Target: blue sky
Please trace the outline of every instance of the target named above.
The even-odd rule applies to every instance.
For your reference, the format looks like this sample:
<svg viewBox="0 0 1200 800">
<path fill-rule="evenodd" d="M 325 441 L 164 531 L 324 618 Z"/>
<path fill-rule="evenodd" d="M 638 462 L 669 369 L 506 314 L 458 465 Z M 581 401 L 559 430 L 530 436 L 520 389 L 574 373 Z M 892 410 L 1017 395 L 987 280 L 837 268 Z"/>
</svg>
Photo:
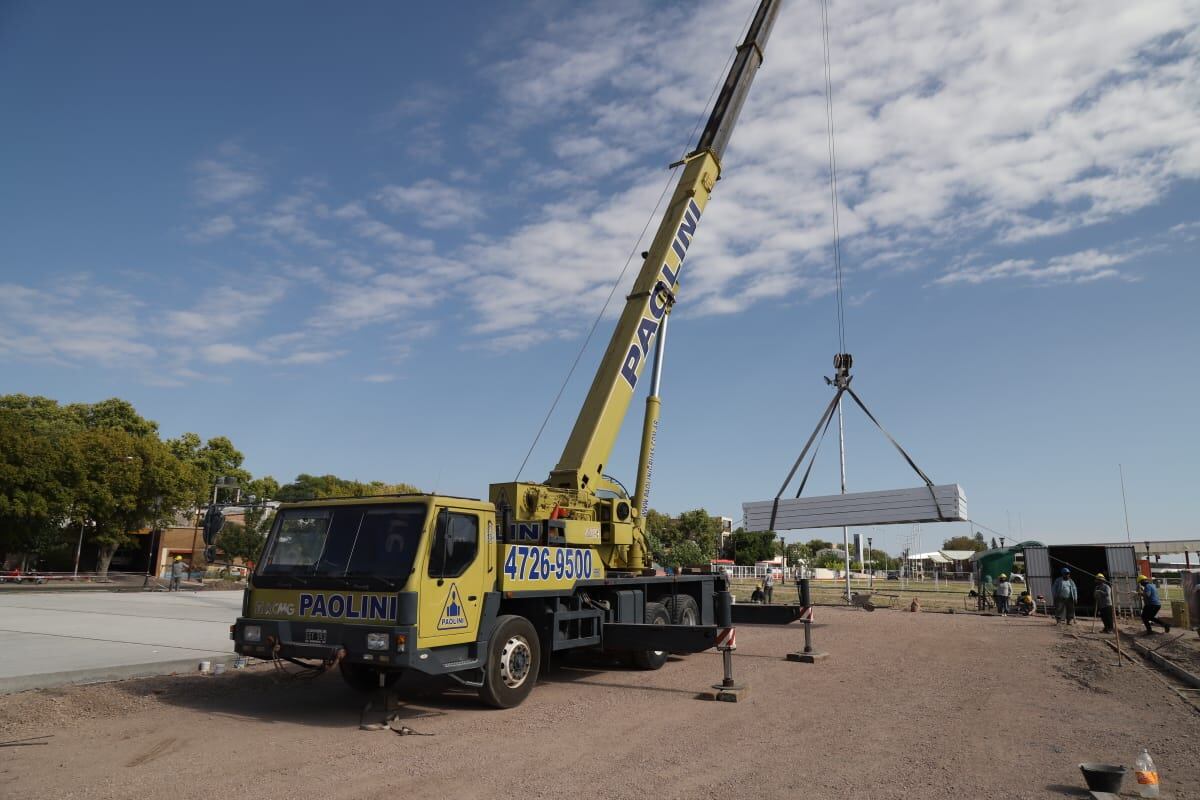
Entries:
<svg viewBox="0 0 1200 800">
<path fill-rule="evenodd" d="M 3 3 L 0 17 L 0 391 L 44 394 L 66 402 L 125 396 L 169 434 L 230 435 L 255 473 L 329 472 L 481 497 L 489 482 L 510 480 L 663 187 L 754 3 L 352 4 Z M 975 519 L 1000 532 L 1050 542 L 1124 539 L 1117 462 L 1125 465 L 1134 538 L 1193 536 L 1200 433 L 1196 420 L 1200 205 L 1200 7 L 1179 2 L 886 2 L 831 4 L 831 36 L 848 330 L 860 394 L 935 481 L 963 484 Z M 821 46 L 816 0 L 786 3 L 690 255 L 670 336 L 652 506 L 672 512 L 697 507 L 739 518 L 741 501 L 772 497 L 830 394 L 823 381 L 836 348 Z M 850 490 L 913 486 L 914 476 L 855 410 L 846 415 Z M 538 480 L 554 465 L 611 328 L 612 307 L 523 474 Z M 636 401 L 610 469 L 632 486 L 641 401 Z M 811 491 L 836 490 L 836 450 L 826 442 Z M 967 527 L 924 528 L 926 547 Z M 910 530 L 875 531 L 886 547 Z"/>
</svg>

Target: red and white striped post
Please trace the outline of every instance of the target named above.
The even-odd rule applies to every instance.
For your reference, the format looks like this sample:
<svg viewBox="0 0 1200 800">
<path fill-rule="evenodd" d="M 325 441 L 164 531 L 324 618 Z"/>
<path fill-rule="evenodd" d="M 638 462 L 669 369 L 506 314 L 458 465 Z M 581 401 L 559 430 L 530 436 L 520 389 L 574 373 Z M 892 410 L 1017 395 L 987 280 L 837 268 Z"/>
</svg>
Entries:
<svg viewBox="0 0 1200 800">
<path fill-rule="evenodd" d="M 732 653 L 736 648 L 736 627 L 718 629 L 715 644 L 716 649 L 722 653 L 724 674 L 723 681 L 711 687 L 715 690 L 712 699 L 727 702 L 738 702 L 739 694 L 747 689 L 747 685 L 735 683 L 732 670 Z"/>
</svg>

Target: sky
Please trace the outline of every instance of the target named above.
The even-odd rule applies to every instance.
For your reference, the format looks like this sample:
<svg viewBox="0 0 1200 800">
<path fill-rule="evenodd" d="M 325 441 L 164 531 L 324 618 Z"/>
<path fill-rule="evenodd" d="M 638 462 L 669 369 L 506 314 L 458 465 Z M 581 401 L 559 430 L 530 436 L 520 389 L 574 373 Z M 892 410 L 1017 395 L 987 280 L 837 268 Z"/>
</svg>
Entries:
<svg viewBox="0 0 1200 800">
<path fill-rule="evenodd" d="M 541 481 L 557 461 L 639 262 L 625 271 L 592 339 L 585 338 L 647 223 L 694 131 L 756 4 L 743 0 L 480 3 L 0 3 L 0 389 L 83 403 L 123 396 L 169 435 L 230 436 L 255 474 L 329 473 L 484 498 L 489 483 L 513 480 L 576 355 L 583 356 L 520 476 Z M 1019 0 L 831 2 L 828 29 L 847 337 L 858 394 L 935 483 L 961 483 L 977 526 L 923 525 L 920 549 L 970 531 L 1049 543 L 1126 539 L 1118 464 L 1123 465 L 1133 539 L 1194 537 L 1200 438 L 1194 399 L 1200 390 L 1200 4 L 1181 0 L 1027 2 Z M 828 400 L 837 333 L 823 47 L 817 0 L 786 0 L 683 270 L 667 351 L 651 506 L 672 513 L 698 507 L 740 520 L 742 502 L 773 497 Z M 919 486 L 919 481 L 857 408 L 845 410 L 849 491 Z M 632 487 L 643 400 L 637 397 L 607 470 Z M 825 441 L 806 495 L 838 491 L 837 448 Z M 898 551 L 912 527 L 875 528 L 875 546 Z"/>
</svg>

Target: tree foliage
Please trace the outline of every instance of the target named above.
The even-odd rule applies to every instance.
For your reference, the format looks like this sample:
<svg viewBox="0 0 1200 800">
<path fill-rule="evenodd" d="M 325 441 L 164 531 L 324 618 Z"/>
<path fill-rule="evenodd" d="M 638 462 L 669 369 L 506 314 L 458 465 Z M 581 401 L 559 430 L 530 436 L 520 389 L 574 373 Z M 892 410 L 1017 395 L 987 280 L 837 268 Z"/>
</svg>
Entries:
<svg viewBox="0 0 1200 800">
<path fill-rule="evenodd" d="M 233 521 L 225 524 L 218 541 L 219 547 L 228 559 L 240 559 L 247 562 L 253 562 L 258 560 L 261 554 L 269 527 L 247 525 Z"/>
<path fill-rule="evenodd" d="M 141 417 L 129 402 L 115 398 L 92 404 L 60 405 L 52 399 L 19 395 L 0 396 L 0 535 L 0 546 L 6 551 L 49 553 L 63 548 L 80 528 L 98 550 L 97 570 L 104 574 L 117 548 L 129 540 L 129 532 L 150 525 L 187 503 L 198 478 L 196 471 L 178 459 L 159 438 L 157 423 Z"/>
<path fill-rule="evenodd" d="M 718 555 L 721 526 L 719 518 L 714 518 L 703 508 L 683 512 L 677 520 L 653 509 L 648 509 L 644 522 L 644 530 L 653 560 L 665 566 L 695 565 L 706 564 Z"/>
<path fill-rule="evenodd" d="M 788 564 L 795 564 L 802 560 L 806 561 L 812 556 L 806 544 L 798 543 L 790 543 L 786 546 L 785 553 Z"/>
<path fill-rule="evenodd" d="M 978 533 L 975 537 L 965 536 L 958 536 L 948 539 L 943 542 L 943 550 L 957 550 L 964 551 L 979 552 L 987 549 L 987 545 L 984 540 L 982 534 Z"/>
<path fill-rule="evenodd" d="M 218 545 L 244 558 L 256 559 L 271 519 L 261 501 L 416 492 L 412 485 L 348 480 L 332 476 L 302 475 L 283 488 L 270 475 L 256 479 L 243 467 L 244 456 L 226 436 L 205 439 L 191 432 L 163 441 L 157 423 L 141 416 L 131 403 L 115 397 L 95 403 L 60 404 L 51 398 L 14 394 L 0 396 L 0 554 L 73 554 L 80 531 L 98 552 L 96 570 L 104 574 L 117 549 L 133 540 L 130 533 L 162 525 L 181 512 L 194 513 L 210 503 L 216 478 L 231 477 L 239 481 L 243 502 L 252 494 L 259 503 L 248 508 L 244 524 L 226 528 Z M 220 500 L 233 501 L 227 493 Z"/>
<path fill-rule="evenodd" d="M 410 484 L 402 483 L 393 484 L 380 481 L 363 482 L 358 480 L 346 479 L 330 474 L 318 476 L 302 473 L 293 481 L 280 487 L 275 498 L 286 502 L 334 497 L 360 497 L 393 494 L 418 493 L 418 489 Z"/>
<path fill-rule="evenodd" d="M 774 554 L 776 535 L 774 531 L 760 532 L 749 532 L 739 527 L 731 536 L 732 557 L 737 565 L 746 566 L 751 566 L 760 561 L 770 560 Z"/>
</svg>

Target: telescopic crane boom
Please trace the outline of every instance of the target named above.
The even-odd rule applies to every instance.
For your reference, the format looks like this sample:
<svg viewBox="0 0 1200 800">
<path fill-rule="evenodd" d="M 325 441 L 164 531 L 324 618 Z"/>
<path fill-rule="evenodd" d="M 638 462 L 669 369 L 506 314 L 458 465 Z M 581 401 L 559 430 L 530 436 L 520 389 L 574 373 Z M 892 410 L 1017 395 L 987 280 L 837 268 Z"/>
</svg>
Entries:
<svg viewBox="0 0 1200 800">
<path fill-rule="evenodd" d="M 661 363 L 655 368 L 647 404 L 641 454 L 633 507 L 599 510 L 596 491 L 620 494 L 618 487 L 603 475 L 638 382 L 657 340 L 657 359 L 661 359 L 662 341 L 686 254 L 713 189 L 721 174 L 721 159 L 763 55 L 782 0 L 761 0 L 696 147 L 680 162 L 684 168 L 624 308 L 560 459 L 545 484 L 493 484 L 491 494 L 492 500 L 515 515 L 506 525 L 549 512 L 553 519 L 629 523 L 629 537 L 614 529 L 602 538 L 608 565 L 641 569 L 644 565 L 644 544 L 639 517 L 647 500 L 659 406 L 658 387 Z"/>
<path fill-rule="evenodd" d="M 602 475 L 655 338 L 666 319 L 688 247 L 721 169 L 720 161 L 758 67 L 762 64 L 763 51 L 780 6 L 780 0 L 763 0 L 739 49 L 696 148 L 684 159 L 685 168 L 658 229 L 562 455 L 547 482 L 552 486 L 584 490 Z"/>
</svg>

